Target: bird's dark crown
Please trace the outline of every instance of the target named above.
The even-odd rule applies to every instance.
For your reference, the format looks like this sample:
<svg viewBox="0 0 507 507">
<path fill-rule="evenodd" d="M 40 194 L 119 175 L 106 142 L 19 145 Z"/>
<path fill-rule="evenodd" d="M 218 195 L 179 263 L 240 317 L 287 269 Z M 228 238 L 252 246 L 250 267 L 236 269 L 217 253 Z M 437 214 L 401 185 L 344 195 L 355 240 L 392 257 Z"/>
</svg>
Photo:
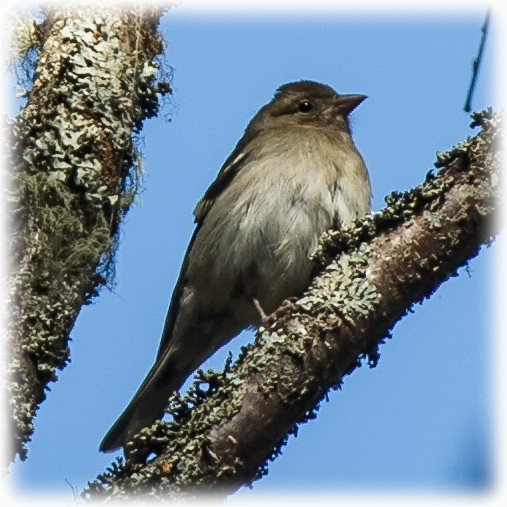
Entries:
<svg viewBox="0 0 507 507">
<path fill-rule="evenodd" d="M 315 98 L 323 98 L 323 99 L 332 97 L 336 95 L 336 91 L 329 86 L 310 80 L 303 80 L 289 83 L 283 85 L 278 88 L 275 94 L 275 99 L 285 95 L 296 94 L 307 94 Z"/>
</svg>

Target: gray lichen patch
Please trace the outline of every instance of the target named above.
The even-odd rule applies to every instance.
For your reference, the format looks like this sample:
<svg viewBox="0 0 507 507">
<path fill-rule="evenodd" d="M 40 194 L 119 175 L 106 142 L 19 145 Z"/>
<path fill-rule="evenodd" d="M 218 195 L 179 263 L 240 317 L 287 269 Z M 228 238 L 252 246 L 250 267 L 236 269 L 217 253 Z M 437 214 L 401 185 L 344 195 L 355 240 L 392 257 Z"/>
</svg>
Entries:
<svg viewBox="0 0 507 507">
<path fill-rule="evenodd" d="M 118 241 L 119 226 L 134 200 L 141 176 L 141 165 L 135 138 L 145 119 L 158 114 L 158 98 L 170 90 L 159 64 L 162 42 L 156 29 L 160 12 L 150 8 L 125 10 L 118 8 L 81 7 L 73 9 L 55 6 L 45 9 L 45 21 L 35 26 L 38 53 L 27 103 L 10 126 L 9 146 L 12 163 L 10 175 L 11 269 L 9 296 L 10 321 L 9 336 L 13 357 L 8 369 L 12 411 L 17 441 L 17 451 L 24 457 L 24 445 L 33 431 L 31 422 L 37 406 L 44 398 L 44 390 L 48 382 L 57 380 L 56 372 L 65 366 L 69 357 L 69 334 L 81 305 L 89 303 L 103 285 L 114 285 L 114 256 Z"/>
</svg>

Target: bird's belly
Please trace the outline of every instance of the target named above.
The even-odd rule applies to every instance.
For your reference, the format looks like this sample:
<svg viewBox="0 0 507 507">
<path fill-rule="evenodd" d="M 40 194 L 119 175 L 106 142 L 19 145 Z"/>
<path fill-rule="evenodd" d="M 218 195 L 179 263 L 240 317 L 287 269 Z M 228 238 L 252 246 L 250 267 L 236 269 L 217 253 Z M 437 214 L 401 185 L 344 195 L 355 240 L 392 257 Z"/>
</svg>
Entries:
<svg viewBox="0 0 507 507">
<path fill-rule="evenodd" d="M 243 245 L 243 257 L 246 261 L 242 275 L 243 285 L 242 289 L 244 295 L 250 298 L 256 298 L 260 303 L 265 313 L 271 313 L 287 298 L 299 295 L 309 283 L 311 272 L 311 265 L 310 255 L 315 249 L 322 233 L 332 226 L 332 218 L 331 214 L 321 212 L 321 216 L 316 216 L 315 210 L 306 210 L 303 206 L 296 209 L 288 210 L 283 219 L 278 224 L 271 221 L 260 223 L 257 230 L 252 231 L 255 238 L 250 244 Z"/>
<path fill-rule="evenodd" d="M 258 319 L 253 310 L 252 300 L 257 298 L 265 313 L 273 312 L 286 298 L 299 295 L 309 282 L 311 271 L 310 255 L 316 247 L 321 234 L 332 226 L 334 217 L 333 197 L 325 185 L 312 185 L 306 182 L 295 192 L 288 193 L 276 188 L 273 193 L 277 198 L 272 200 L 269 194 L 252 193 L 250 199 L 233 203 L 228 207 L 221 207 L 231 212 L 220 216 L 212 209 L 199 232 L 192 250 L 200 255 L 194 265 L 193 281 L 202 287 L 197 292 L 214 294 L 210 304 L 215 305 L 215 312 L 221 312 L 226 306 L 237 307 L 235 313 L 247 320 Z M 248 326 L 256 322 L 245 322 Z"/>
</svg>

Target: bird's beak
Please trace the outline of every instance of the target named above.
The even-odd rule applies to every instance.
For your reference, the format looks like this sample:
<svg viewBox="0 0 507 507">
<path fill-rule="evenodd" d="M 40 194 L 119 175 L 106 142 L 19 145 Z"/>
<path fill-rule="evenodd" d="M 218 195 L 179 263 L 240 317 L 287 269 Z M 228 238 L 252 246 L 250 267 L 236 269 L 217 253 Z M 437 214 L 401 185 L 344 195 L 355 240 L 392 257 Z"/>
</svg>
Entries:
<svg viewBox="0 0 507 507">
<path fill-rule="evenodd" d="M 358 105 L 364 101 L 368 97 L 365 95 L 361 95 L 349 94 L 347 95 L 340 95 L 335 98 L 333 109 L 333 112 L 338 115 L 346 116 L 352 112 Z"/>
</svg>

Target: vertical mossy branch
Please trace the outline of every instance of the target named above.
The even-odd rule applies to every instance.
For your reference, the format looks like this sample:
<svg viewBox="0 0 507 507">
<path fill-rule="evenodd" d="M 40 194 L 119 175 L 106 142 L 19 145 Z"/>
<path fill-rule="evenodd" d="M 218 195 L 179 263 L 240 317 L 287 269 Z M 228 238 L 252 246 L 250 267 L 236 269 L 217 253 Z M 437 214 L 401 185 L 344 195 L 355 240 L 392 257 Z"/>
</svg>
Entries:
<svg viewBox="0 0 507 507">
<path fill-rule="evenodd" d="M 110 7 L 47 7 L 44 21 L 37 26 L 38 51 L 31 90 L 27 94 L 27 102 L 10 126 L 9 145 L 12 166 L 10 173 L 10 272 L 8 302 L 11 317 L 7 327 L 10 356 L 6 369 L 7 391 L 14 443 L 8 457 L 26 457 L 26 445 L 33 432 L 33 418 L 49 383 L 57 379 L 57 371 L 65 366 L 69 359 L 69 335 L 81 306 L 88 303 L 101 287 L 112 282 L 114 256 L 119 226 L 133 201 L 140 174 L 140 163 L 134 140 L 145 119 L 158 113 L 160 96 L 170 91 L 167 81 L 162 78 L 158 58 L 163 49 L 161 37 L 157 30 L 161 10 L 151 8 L 125 9 Z"/>
<path fill-rule="evenodd" d="M 227 495 L 267 474 L 267 461 L 275 459 L 291 434 L 297 434 L 298 425 L 316 417 L 316 410 L 329 389 L 339 387 L 343 378 L 354 371 L 365 356 L 373 367 L 378 359 L 378 346 L 389 336 L 393 327 L 415 303 L 427 298 L 496 235 L 502 227 L 496 214 L 502 199 L 502 119 L 488 111 L 473 116 L 483 131 L 446 153 L 439 154 L 436 165 L 443 168 L 436 175 L 430 172 L 423 183 L 410 191 L 389 196 L 384 209 L 337 231 L 327 232 L 315 254 L 316 275 L 305 294 L 258 332 L 254 343 L 245 348 L 232 366 L 229 362 L 223 372 L 199 372 L 194 385 L 186 396 L 174 396 L 167 409 L 173 421 L 156 423 L 140 432 L 128 445 L 133 456 L 155 455 L 148 463 L 116 462 L 82 493 L 85 498 L 109 501 L 144 494 L 152 498 L 192 498 L 199 494 Z"/>
</svg>

